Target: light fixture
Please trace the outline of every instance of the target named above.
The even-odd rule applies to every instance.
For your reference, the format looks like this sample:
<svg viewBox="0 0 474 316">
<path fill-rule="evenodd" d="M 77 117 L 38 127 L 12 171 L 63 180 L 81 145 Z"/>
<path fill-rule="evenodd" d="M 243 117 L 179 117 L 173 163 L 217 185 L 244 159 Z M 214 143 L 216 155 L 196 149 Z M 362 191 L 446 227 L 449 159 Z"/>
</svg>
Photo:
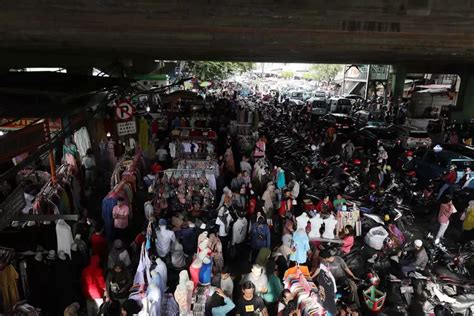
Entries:
<svg viewBox="0 0 474 316">
<path fill-rule="evenodd" d="M 2 131 L 0 131 L 0 136 L 4 136 L 6 134 Z"/>
<path fill-rule="evenodd" d="M 109 132 L 107 132 L 106 136 L 109 137 L 111 137 L 111 133 Z"/>
<path fill-rule="evenodd" d="M 151 109 L 150 106 L 147 106 L 146 108 L 146 112 L 148 112 L 149 113 Z"/>
</svg>

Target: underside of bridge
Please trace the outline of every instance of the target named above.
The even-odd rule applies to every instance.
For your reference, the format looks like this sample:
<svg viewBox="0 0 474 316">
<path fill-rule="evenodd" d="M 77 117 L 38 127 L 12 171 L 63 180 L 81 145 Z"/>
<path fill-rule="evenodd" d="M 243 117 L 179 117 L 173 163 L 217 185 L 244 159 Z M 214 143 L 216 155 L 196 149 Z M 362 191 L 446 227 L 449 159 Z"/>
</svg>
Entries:
<svg viewBox="0 0 474 316">
<path fill-rule="evenodd" d="M 367 0 L 361 1 L 333 0 L 294 1 L 272 0 L 233 1 L 203 0 L 184 1 L 170 0 L 122 0 L 77 0 L 71 1 L 43 0 L 39 1 L 4 1 L 0 6 L 0 64 L 6 67 L 42 66 L 103 65 L 118 61 L 132 61 L 135 65 L 144 67 L 155 59 L 220 60 L 306 62 L 411 63 L 468 64 L 474 60 L 474 1 L 470 0 Z"/>
<path fill-rule="evenodd" d="M 341 63 L 368 63 L 393 64 L 403 76 L 408 72 L 427 73 L 455 73 L 461 76 L 463 85 L 458 106 L 466 114 L 466 108 L 474 113 L 474 67 L 474 0 L 360 0 L 356 1 L 338 0 L 291 1 L 287 0 L 195 0 L 191 1 L 167 0 L 76 0 L 70 1 L 48 0 L 4 1 L 0 6 L 0 72 L 14 68 L 37 67 L 65 67 L 69 73 L 91 75 L 92 66 L 109 73 L 122 74 L 124 70 L 135 73 L 148 73 L 156 69 L 155 60 L 207 60 Z M 403 78 L 398 79 L 403 84 Z"/>
</svg>

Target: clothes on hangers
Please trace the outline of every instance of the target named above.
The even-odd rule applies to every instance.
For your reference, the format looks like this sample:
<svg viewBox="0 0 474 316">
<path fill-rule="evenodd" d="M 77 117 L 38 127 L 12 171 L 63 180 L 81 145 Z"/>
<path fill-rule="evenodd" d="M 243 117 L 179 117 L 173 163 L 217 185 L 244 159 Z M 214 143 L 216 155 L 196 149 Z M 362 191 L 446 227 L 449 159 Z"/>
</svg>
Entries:
<svg viewBox="0 0 474 316">
<path fill-rule="evenodd" d="M 5 313 L 10 312 L 15 304 L 19 301 L 18 283 L 19 275 L 13 266 L 10 264 L 0 271 L 0 290 L 2 297 L 3 309 Z"/>
<path fill-rule="evenodd" d="M 77 146 L 77 149 L 80 155 L 80 157 L 84 157 L 86 155 L 86 151 L 90 148 L 91 148 L 91 143 L 88 131 L 86 127 L 81 127 L 80 129 L 75 132 L 73 136 L 74 142 Z"/>
</svg>

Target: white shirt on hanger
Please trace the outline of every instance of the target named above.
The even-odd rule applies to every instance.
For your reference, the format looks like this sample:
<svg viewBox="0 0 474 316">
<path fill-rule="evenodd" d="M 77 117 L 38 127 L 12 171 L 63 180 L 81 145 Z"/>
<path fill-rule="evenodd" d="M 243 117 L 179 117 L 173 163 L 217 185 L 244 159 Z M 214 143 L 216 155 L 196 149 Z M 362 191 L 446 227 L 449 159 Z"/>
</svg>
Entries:
<svg viewBox="0 0 474 316">
<path fill-rule="evenodd" d="M 173 158 L 177 157 L 176 156 L 176 144 L 174 142 L 170 142 L 169 144 L 170 156 Z"/>
<path fill-rule="evenodd" d="M 57 251 L 59 254 L 59 251 L 63 251 L 71 257 L 71 246 L 73 243 L 73 238 L 71 228 L 63 219 L 59 219 L 56 224 L 57 246 Z"/>
</svg>

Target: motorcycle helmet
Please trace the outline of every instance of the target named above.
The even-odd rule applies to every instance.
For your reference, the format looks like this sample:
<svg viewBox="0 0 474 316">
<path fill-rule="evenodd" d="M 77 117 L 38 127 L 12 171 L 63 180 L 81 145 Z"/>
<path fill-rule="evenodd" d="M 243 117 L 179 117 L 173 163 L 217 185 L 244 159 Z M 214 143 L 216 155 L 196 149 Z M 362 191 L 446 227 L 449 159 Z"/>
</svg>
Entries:
<svg viewBox="0 0 474 316">
<path fill-rule="evenodd" d="M 353 162 L 353 164 L 357 166 L 361 165 L 361 160 L 358 159 L 354 159 Z"/>
<path fill-rule="evenodd" d="M 377 186 L 375 182 L 371 181 L 369 184 L 369 187 L 374 190 L 375 190 Z"/>
<path fill-rule="evenodd" d="M 376 286 L 380 284 L 380 279 L 378 275 L 374 272 L 369 272 L 367 275 L 368 280 L 371 285 Z"/>
</svg>

